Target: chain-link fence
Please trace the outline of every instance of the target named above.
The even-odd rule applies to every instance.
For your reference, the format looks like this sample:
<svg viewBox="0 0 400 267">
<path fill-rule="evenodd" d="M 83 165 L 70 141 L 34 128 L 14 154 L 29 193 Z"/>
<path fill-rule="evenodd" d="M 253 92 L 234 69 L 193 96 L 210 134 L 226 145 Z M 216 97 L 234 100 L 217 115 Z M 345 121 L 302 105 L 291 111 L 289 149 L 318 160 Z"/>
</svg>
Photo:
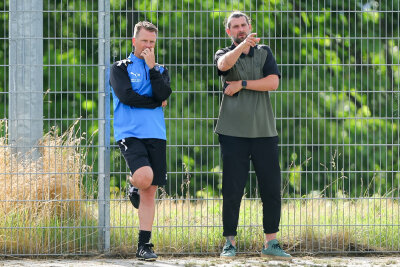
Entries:
<svg viewBox="0 0 400 267">
<path fill-rule="evenodd" d="M 158 192 L 152 239 L 158 253 L 179 254 L 218 254 L 223 244 L 222 229 L 221 162 L 219 144 L 214 129 L 222 93 L 214 62 L 214 52 L 232 44 L 225 32 L 223 21 L 232 10 L 242 10 L 251 16 L 253 31 L 271 48 L 282 74 L 279 89 L 271 94 L 280 140 L 280 161 L 282 172 L 282 217 L 278 238 L 290 253 L 398 252 L 400 248 L 399 90 L 400 86 L 400 1 L 281 1 L 164 1 L 11 0 L 0 3 L 0 104 L 1 130 L 0 182 L 2 219 L 0 225 L 0 255 L 85 255 L 102 252 L 130 254 L 136 251 L 139 216 L 126 197 L 128 169 L 113 138 L 111 97 L 108 79 L 110 63 L 127 57 L 132 50 L 131 38 L 136 21 L 149 20 L 159 27 L 159 33 L 156 49 L 156 61 L 169 69 L 173 91 L 166 108 L 168 184 Z M 259 197 L 255 175 L 251 168 L 242 203 L 237 240 L 239 252 L 259 252 L 262 245 L 262 206 Z M 36 149 L 27 155 L 30 148 Z"/>
</svg>

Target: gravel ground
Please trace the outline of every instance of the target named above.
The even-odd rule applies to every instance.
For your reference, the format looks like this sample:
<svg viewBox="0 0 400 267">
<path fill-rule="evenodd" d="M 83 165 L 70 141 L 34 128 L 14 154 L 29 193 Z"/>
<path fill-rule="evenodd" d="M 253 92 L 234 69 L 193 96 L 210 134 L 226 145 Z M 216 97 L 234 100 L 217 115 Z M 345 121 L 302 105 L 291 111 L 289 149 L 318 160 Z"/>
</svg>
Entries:
<svg viewBox="0 0 400 267">
<path fill-rule="evenodd" d="M 145 262 L 134 259 L 98 258 L 59 259 L 6 259 L 0 260 L 0 266 L 23 267 L 62 267 L 66 266 L 71 267 L 88 267 L 101 266 L 112 267 L 135 266 L 147 267 L 148 266 L 157 266 L 162 267 L 169 266 L 198 267 L 219 266 L 235 267 L 244 266 L 304 266 L 393 266 L 400 266 L 400 256 L 379 256 L 357 257 L 345 257 L 341 256 L 331 257 L 295 257 L 290 261 L 274 261 L 252 256 L 250 257 L 241 256 L 234 259 L 221 259 L 217 257 L 160 257 L 156 262 Z"/>
</svg>

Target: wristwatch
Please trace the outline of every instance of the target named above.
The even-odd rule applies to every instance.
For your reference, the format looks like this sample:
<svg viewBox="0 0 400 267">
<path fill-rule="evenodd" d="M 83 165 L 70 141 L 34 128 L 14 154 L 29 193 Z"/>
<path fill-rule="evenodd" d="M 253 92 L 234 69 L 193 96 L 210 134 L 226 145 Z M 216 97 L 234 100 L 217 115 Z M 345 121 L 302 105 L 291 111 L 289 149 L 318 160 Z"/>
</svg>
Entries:
<svg viewBox="0 0 400 267">
<path fill-rule="evenodd" d="M 242 84 L 241 82 L 242 86 L 242 89 L 246 89 L 247 85 L 247 81 L 246 80 L 242 80 Z"/>
</svg>

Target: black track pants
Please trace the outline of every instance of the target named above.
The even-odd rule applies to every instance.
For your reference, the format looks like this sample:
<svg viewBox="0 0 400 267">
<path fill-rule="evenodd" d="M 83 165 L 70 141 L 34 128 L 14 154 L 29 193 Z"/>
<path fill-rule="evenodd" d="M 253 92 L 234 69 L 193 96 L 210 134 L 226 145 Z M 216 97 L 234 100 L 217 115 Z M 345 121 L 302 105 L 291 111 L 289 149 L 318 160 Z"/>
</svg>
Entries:
<svg viewBox="0 0 400 267">
<path fill-rule="evenodd" d="M 264 233 L 275 233 L 279 231 L 279 226 L 281 210 L 281 176 L 279 162 L 279 151 L 278 147 L 279 137 L 247 138 L 227 136 L 219 134 L 219 140 L 222 154 L 223 166 L 223 182 L 222 186 L 223 200 L 223 236 L 236 236 L 239 216 L 240 204 L 249 175 L 250 159 L 253 163 L 258 182 L 260 195 L 263 205 L 263 223 Z"/>
</svg>

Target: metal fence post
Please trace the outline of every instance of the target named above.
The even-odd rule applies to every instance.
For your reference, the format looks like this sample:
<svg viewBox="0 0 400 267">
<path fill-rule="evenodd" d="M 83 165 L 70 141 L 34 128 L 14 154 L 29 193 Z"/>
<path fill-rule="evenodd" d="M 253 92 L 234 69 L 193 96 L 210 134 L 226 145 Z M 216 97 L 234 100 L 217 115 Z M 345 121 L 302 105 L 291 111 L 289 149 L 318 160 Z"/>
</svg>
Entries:
<svg viewBox="0 0 400 267">
<path fill-rule="evenodd" d="M 98 188 L 99 222 L 99 249 L 103 252 L 108 252 L 110 248 L 110 90 L 109 81 L 110 51 L 110 2 L 106 0 L 100 0 L 99 3 L 99 165 Z"/>
<path fill-rule="evenodd" d="M 23 156 L 37 145 L 38 140 L 42 137 L 43 133 L 43 0 L 34 0 L 26 2 L 21 0 L 10 1 L 10 17 L 9 21 L 10 33 L 9 60 L 10 64 L 9 69 L 9 139 L 14 148 L 13 152 L 19 153 Z M 36 149 L 31 156 L 34 159 L 38 158 L 39 153 Z"/>
</svg>

